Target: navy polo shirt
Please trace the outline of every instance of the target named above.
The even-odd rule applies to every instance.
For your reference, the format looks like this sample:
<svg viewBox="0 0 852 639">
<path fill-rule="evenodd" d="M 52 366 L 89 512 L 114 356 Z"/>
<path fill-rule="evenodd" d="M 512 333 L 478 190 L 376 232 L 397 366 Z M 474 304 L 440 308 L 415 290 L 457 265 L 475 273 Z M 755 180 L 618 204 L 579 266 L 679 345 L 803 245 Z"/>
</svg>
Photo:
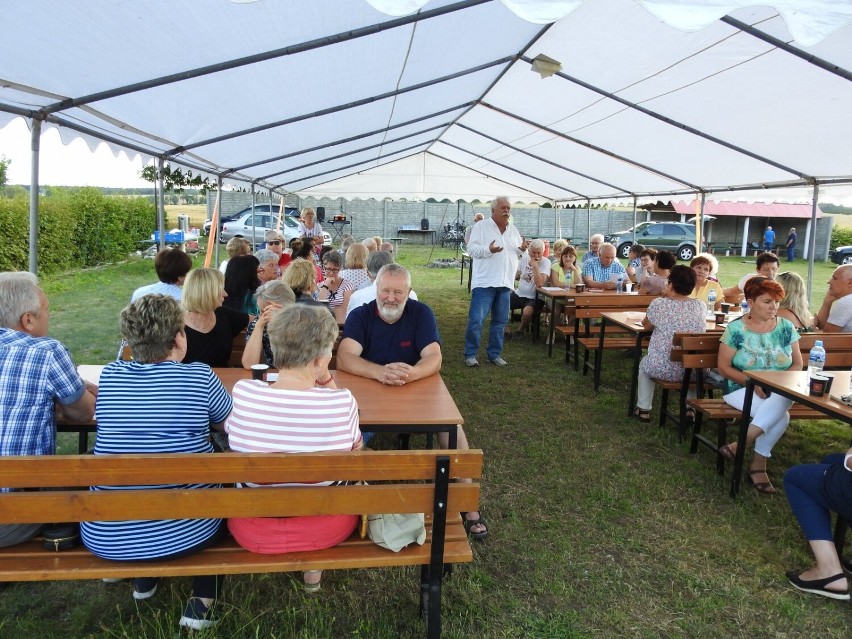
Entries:
<svg viewBox="0 0 852 639">
<path fill-rule="evenodd" d="M 343 331 L 343 338 L 350 338 L 359 343 L 363 349 L 361 356 L 368 361 L 381 365 L 398 362 L 414 365 L 421 359 L 420 353 L 427 346 L 436 342 L 440 345 L 440 339 L 434 314 L 426 304 L 409 299 L 399 320 L 392 324 L 387 323 L 379 315 L 377 305 L 375 300 L 352 311 L 347 317 Z"/>
</svg>

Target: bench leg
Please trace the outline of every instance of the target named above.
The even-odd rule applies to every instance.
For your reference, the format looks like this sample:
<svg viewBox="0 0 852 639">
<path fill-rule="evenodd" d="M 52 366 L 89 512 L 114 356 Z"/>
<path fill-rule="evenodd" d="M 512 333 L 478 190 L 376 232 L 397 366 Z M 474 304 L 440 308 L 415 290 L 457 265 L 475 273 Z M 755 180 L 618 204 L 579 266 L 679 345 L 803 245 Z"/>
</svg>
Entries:
<svg viewBox="0 0 852 639">
<path fill-rule="evenodd" d="M 725 459 L 719 451 L 727 442 L 727 433 L 728 419 L 717 419 L 717 456 L 716 460 L 717 468 L 717 474 L 724 475 L 725 467 Z"/>
<path fill-rule="evenodd" d="M 700 411 L 695 411 L 695 420 L 693 426 L 693 430 L 689 454 L 696 454 L 698 449 L 699 441 L 699 436 L 701 432 L 703 420 L 703 413 Z"/>
<path fill-rule="evenodd" d="M 664 387 L 661 391 L 661 401 L 660 408 L 659 427 L 661 428 L 665 427 L 666 423 L 668 410 L 669 390 Z"/>
<path fill-rule="evenodd" d="M 430 564 L 422 566 L 421 573 L 421 613 L 424 617 L 426 624 L 426 639 L 439 639 L 441 634 L 441 591 L 444 568 L 443 560 L 446 524 L 450 461 L 448 456 L 439 456 L 436 462 L 436 472 L 434 486 L 434 512 L 432 524 L 432 538 Z"/>
</svg>

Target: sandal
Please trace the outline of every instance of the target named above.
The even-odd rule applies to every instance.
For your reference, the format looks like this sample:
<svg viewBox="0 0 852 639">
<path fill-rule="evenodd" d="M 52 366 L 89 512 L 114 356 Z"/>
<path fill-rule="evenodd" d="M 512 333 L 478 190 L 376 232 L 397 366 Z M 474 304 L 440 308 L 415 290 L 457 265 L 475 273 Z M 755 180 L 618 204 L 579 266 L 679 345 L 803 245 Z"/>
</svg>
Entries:
<svg viewBox="0 0 852 639">
<path fill-rule="evenodd" d="M 487 527 L 487 523 L 481 516 L 476 519 L 470 520 L 465 517 L 467 513 L 463 513 L 462 516 L 465 532 L 476 540 L 483 540 L 487 538 L 489 533 Z M 471 532 L 471 529 L 477 525 L 485 526 L 485 530 L 478 532 Z"/>
<path fill-rule="evenodd" d="M 723 445 L 717 450 L 722 456 L 725 459 L 732 462 L 735 460 L 735 451 L 731 449 L 730 445 Z"/>
<path fill-rule="evenodd" d="M 633 412 L 633 416 L 637 418 L 640 422 L 645 423 L 650 423 L 651 420 L 650 415 L 650 410 L 644 410 L 637 407 Z"/>
<path fill-rule="evenodd" d="M 748 480 L 760 494 L 773 494 L 777 491 L 768 478 L 768 472 L 764 469 L 748 470 Z M 756 474 L 767 474 L 767 482 L 755 482 L 752 476 Z"/>
</svg>

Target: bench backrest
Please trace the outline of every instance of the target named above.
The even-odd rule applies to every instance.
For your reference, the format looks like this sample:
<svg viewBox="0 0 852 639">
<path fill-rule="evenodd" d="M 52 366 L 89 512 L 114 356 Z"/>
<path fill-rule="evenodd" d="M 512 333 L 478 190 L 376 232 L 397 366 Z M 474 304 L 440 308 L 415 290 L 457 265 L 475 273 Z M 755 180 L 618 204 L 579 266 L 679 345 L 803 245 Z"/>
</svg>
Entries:
<svg viewBox="0 0 852 639">
<path fill-rule="evenodd" d="M 288 454 L 238 453 L 208 454 L 7 456 L 0 465 L 0 486 L 42 490 L 0 493 L 0 523 L 38 523 L 58 521 L 99 521 L 145 519 L 296 516 L 303 515 L 434 512 L 435 477 L 469 478 L 475 481 L 448 485 L 447 512 L 478 511 L 482 462 L 482 450 L 421 450 L 417 451 L 373 451 Z M 220 483 L 225 487 L 187 490 L 155 489 L 89 491 L 87 485 L 128 486 L 132 485 Z M 249 482 L 266 484 L 321 481 L 380 482 L 367 485 L 343 485 L 331 487 L 292 487 L 232 488 L 229 484 Z"/>
<path fill-rule="evenodd" d="M 712 368 L 717 366 L 717 360 L 720 335 L 711 333 L 680 333 L 675 335 L 673 339 L 672 360 L 681 362 L 685 368 Z M 833 370 L 845 369 L 852 366 L 852 333 L 807 333 L 801 335 L 798 344 L 805 363 L 816 340 L 822 340 L 826 353 L 825 369 Z"/>
<path fill-rule="evenodd" d="M 607 312 L 632 311 L 645 311 L 651 302 L 659 296 L 653 295 L 623 295 L 604 295 L 600 297 L 585 296 L 575 298 L 575 316 L 579 319 L 596 319 L 601 317 L 602 313 Z"/>
</svg>

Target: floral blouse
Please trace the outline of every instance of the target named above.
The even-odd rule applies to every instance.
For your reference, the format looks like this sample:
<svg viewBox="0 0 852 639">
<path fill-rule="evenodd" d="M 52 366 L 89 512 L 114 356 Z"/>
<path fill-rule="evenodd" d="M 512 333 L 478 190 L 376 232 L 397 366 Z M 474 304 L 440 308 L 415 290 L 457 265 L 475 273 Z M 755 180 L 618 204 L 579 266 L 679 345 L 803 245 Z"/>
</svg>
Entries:
<svg viewBox="0 0 852 639">
<path fill-rule="evenodd" d="M 749 330 L 741 319 L 735 320 L 729 323 L 719 341 L 736 350 L 732 363 L 733 367 L 742 372 L 753 370 L 768 371 L 781 371 L 789 369 L 793 362 L 792 357 L 793 344 L 799 340 L 799 335 L 792 323 L 784 318 L 776 318 L 776 328 L 767 333 L 756 333 Z M 735 382 L 726 379 L 725 393 L 729 394 L 743 387 Z"/>
</svg>

